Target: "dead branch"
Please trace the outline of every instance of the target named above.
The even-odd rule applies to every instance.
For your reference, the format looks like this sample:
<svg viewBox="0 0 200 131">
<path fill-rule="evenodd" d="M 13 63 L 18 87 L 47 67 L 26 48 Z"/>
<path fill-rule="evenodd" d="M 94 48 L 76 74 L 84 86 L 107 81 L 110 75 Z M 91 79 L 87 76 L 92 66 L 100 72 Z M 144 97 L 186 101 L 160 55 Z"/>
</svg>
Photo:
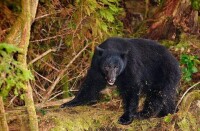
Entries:
<svg viewBox="0 0 200 131">
<path fill-rule="evenodd" d="M 200 90 L 194 90 L 192 91 L 185 96 L 181 104 L 180 109 L 180 113 L 183 115 L 180 115 L 184 117 L 186 116 L 184 114 L 188 113 L 189 109 L 191 106 L 192 102 L 193 102 L 200 99 Z"/>
<path fill-rule="evenodd" d="M 54 83 L 52 81 L 45 77 L 40 74 L 34 70 L 34 72 L 42 78 L 46 80 L 51 83 Z"/>
<path fill-rule="evenodd" d="M 6 107 L 9 107 L 17 97 L 18 96 L 14 96 L 10 101 L 8 106 Z"/>
<path fill-rule="evenodd" d="M 45 91 L 46 91 L 46 89 L 42 87 L 41 87 L 37 84 L 35 82 L 35 86 L 39 88 L 40 90 Z"/>
<path fill-rule="evenodd" d="M 50 107 L 59 106 L 73 99 L 75 97 L 70 97 L 68 98 L 62 99 L 55 101 L 46 102 L 45 104 L 41 103 L 35 104 L 35 106 L 38 110 L 39 109 L 47 107 Z M 5 113 L 5 115 L 12 114 L 21 115 L 23 113 L 28 113 L 26 111 L 26 107 L 24 106 L 19 106 L 21 107 L 17 107 L 13 110 L 7 110 Z M 0 114 L 0 117 L 3 117 L 4 114 Z M 10 121 L 10 118 L 9 119 Z"/>
<path fill-rule="evenodd" d="M 42 109 L 40 108 L 48 107 L 59 106 L 73 99 L 75 97 L 69 97 L 71 98 L 67 98 L 55 101 L 51 101 L 44 103 L 40 103 L 35 105 L 37 109 Z"/>
<path fill-rule="evenodd" d="M 39 101 L 42 101 L 43 97 L 42 95 L 37 92 L 35 88 L 33 88 L 33 90 L 35 93 L 35 94 Z"/>
<path fill-rule="evenodd" d="M 57 50 L 55 49 L 49 49 L 49 50 L 40 55 L 28 63 L 28 67 L 29 66 L 40 59 L 45 56 L 51 52 L 55 52 Z"/>
<path fill-rule="evenodd" d="M 49 63 L 46 62 L 47 61 L 41 60 L 44 64 L 45 63 L 45 64 L 58 72 L 61 71 Z"/>
<path fill-rule="evenodd" d="M 200 81 L 196 83 L 187 89 L 182 96 L 178 102 L 176 106 L 175 111 L 175 113 L 177 109 L 180 104 L 187 93 L 193 88 L 199 84 L 200 84 Z"/>
<path fill-rule="evenodd" d="M 50 101 L 57 97 L 58 96 L 63 94 L 64 92 L 65 91 L 60 91 L 57 93 L 47 101 Z"/>
<path fill-rule="evenodd" d="M 64 69 L 60 71 L 59 76 L 58 74 L 57 78 L 51 86 L 47 89 L 47 93 L 44 97 L 44 99 L 42 103 L 46 102 L 49 98 L 51 94 L 55 87 L 58 83 L 64 74 L 65 72 L 68 68 L 80 55 L 84 50 L 85 52 L 85 49 L 91 44 L 86 45 L 74 58 L 73 58 Z"/>
<path fill-rule="evenodd" d="M 63 34 L 57 35 L 50 37 L 49 37 L 42 39 L 30 41 L 31 43 L 40 42 L 46 41 L 49 40 L 54 39 L 58 37 L 62 37 L 63 36 L 71 33 L 69 30 L 68 32 Z"/>
<path fill-rule="evenodd" d="M 79 27 L 84 19 L 86 19 L 87 16 L 83 16 L 85 17 L 81 19 L 76 28 L 74 32 L 73 31 L 72 42 L 73 44 L 74 42 L 74 39 L 75 35 Z M 74 53 L 76 53 L 75 50 L 74 43 L 73 45 L 73 47 L 72 45 Z M 82 16 L 81 15 L 81 17 L 82 17 Z"/>
<path fill-rule="evenodd" d="M 58 10 L 57 12 L 43 15 L 39 16 L 35 18 L 35 21 L 40 19 L 43 18 L 47 17 L 48 16 L 55 15 L 61 13 L 62 10 Z"/>
</svg>

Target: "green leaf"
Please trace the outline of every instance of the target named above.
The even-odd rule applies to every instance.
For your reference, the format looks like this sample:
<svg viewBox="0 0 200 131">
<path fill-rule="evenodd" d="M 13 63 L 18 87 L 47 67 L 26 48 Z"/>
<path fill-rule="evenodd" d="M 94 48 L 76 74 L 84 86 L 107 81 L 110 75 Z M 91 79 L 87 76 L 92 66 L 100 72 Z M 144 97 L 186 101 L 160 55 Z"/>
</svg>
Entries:
<svg viewBox="0 0 200 131">
<path fill-rule="evenodd" d="M 18 61 L 13 58 L 13 53 L 18 52 L 20 53 L 21 52 L 19 48 L 13 45 L 4 43 L 0 43 L 0 74 L 1 78 L 0 83 L 0 92 L 1 96 L 5 99 L 10 91 L 11 90 L 13 90 L 14 94 L 18 96 L 20 92 L 19 92 L 20 90 L 26 88 L 25 83 L 29 80 L 34 78 L 30 71 L 25 68 L 22 63 Z"/>
<path fill-rule="evenodd" d="M 191 77 L 187 77 L 184 79 L 188 82 L 192 80 Z"/>
<path fill-rule="evenodd" d="M 102 22 L 101 21 L 100 27 L 103 31 L 107 32 L 108 27 L 106 23 Z"/>
<path fill-rule="evenodd" d="M 181 64 L 185 65 L 184 66 L 184 68 L 182 69 L 184 81 L 185 80 L 188 82 L 192 80 L 192 73 L 194 73 L 198 72 L 198 70 L 196 66 L 200 63 L 197 62 L 199 61 L 197 56 L 190 55 L 184 54 L 182 54 L 181 57 Z"/>
<path fill-rule="evenodd" d="M 43 114 L 41 115 L 46 115 L 47 113 L 47 111 L 43 109 L 38 110 Z"/>
<path fill-rule="evenodd" d="M 105 10 L 100 10 L 100 12 L 101 16 L 110 22 L 113 22 L 114 21 L 114 17 L 112 13 L 111 12 L 111 11 L 104 9 Z"/>
<path fill-rule="evenodd" d="M 17 90 L 18 89 L 23 88 L 21 89 L 26 89 L 25 86 L 26 88 L 25 84 L 21 83 L 23 82 L 18 82 L 16 85 Z"/>
<path fill-rule="evenodd" d="M 7 84 L 8 84 L 12 87 L 17 83 L 12 79 L 8 79 L 6 80 Z"/>
<path fill-rule="evenodd" d="M 200 0 L 191 0 L 191 2 L 192 8 L 199 11 L 200 9 Z"/>
<path fill-rule="evenodd" d="M 109 5 L 107 4 L 111 4 L 107 1 L 109 0 L 101 0 L 101 2 L 104 2 L 102 3 Z"/>
<path fill-rule="evenodd" d="M 198 71 L 198 70 L 194 65 L 192 68 L 192 73 L 197 73 Z"/>
<path fill-rule="evenodd" d="M 25 95 L 23 94 L 21 94 L 20 97 L 20 99 L 24 100 Z"/>
<path fill-rule="evenodd" d="M 107 1 L 115 3 L 116 3 L 120 0 L 107 0 Z"/>
<path fill-rule="evenodd" d="M 110 5 L 109 7 L 111 11 L 112 10 L 114 12 L 118 12 L 119 10 L 119 8 L 114 5 Z"/>
<path fill-rule="evenodd" d="M 15 96 L 18 96 L 19 95 L 16 87 L 14 91 Z"/>
<path fill-rule="evenodd" d="M 32 80 L 34 78 L 30 71 L 31 70 L 26 70 L 24 69 L 22 70 L 24 79 L 27 80 L 31 79 Z"/>
<path fill-rule="evenodd" d="M 3 43 L 1 43 L 0 46 L 0 50 L 4 50 L 9 54 L 19 51 L 17 52 L 21 52 L 20 48 L 18 48 L 18 47 L 11 44 Z"/>
<path fill-rule="evenodd" d="M 172 118 L 171 119 L 171 114 L 168 115 L 164 117 L 164 121 L 168 123 L 171 122 Z"/>
</svg>

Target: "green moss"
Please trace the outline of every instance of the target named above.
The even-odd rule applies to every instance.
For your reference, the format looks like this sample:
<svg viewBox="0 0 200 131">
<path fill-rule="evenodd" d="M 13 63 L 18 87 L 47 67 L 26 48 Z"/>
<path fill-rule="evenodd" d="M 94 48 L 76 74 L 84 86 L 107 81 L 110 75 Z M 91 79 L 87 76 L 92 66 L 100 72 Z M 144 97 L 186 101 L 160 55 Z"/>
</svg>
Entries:
<svg viewBox="0 0 200 131">
<path fill-rule="evenodd" d="M 58 116 L 60 117 L 54 117 L 53 119 L 55 123 L 56 126 L 50 130 L 55 131 L 59 131 L 66 130 L 73 131 L 90 130 L 94 130 L 99 128 L 102 124 L 101 125 L 100 121 L 107 121 L 104 119 L 109 119 L 106 117 L 103 116 L 105 115 L 99 116 L 94 114 L 96 113 L 91 110 L 92 111 L 86 112 L 84 111 L 81 115 L 74 110 L 73 109 L 71 110 L 70 108 L 70 113 L 68 112 L 70 114 L 60 115 Z M 82 108 L 84 108 L 81 110 L 89 109 L 86 107 L 78 107 L 78 108 L 75 109 Z M 94 115 L 94 117 L 90 117 L 93 115 Z"/>
<path fill-rule="evenodd" d="M 168 48 L 172 46 L 175 46 L 176 44 L 176 42 L 169 40 L 164 40 L 159 42 L 161 43 L 161 44 Z"/>
<path fill-rule="evenodd" d="M 178 123 L 177 121 L 177 125 L 178 125 L 180 129 L 184 131 L 185 130 L 189 130 L 187 131 L 192 130 L 197 130 L 198 128 L 197 120 L 196 119 L 191 113 L 187 113 L 187 115 L 185 115 Z"/>
<path fill-rule="evenodd" d="M 163 130 L 196 130 L 199 128 L 198 122 L 199 116 L 191 113 L 190 111 L 185 111 L 181 108 L 177 114 L 173 114 L 169 115 L 170 117 L 170 121 L 166 122 L 164 117 L 162 118 L 153 118 L 142 120 L 135 120 L 129 125 L 123 126 L 125 125 L 119 125 L 117 121 L 121 114 L 123 113 L 121 108 L 119 109 L 109 110 L 105 110 L 101 104 L 99 106 L 98 104 L 94 106 L 96 107 L 90 106 L 84 106 L 72 108 L 68 108 L 61 110 L 57 110 L 57 112 L 53 111 L 49 111 L 44 117 L 46 117 L 47 118 L 41 120 L 41 122 L 43 121 L 47 121 L 51 120 L 53 122 L 47 123 L 52 126 L 51 131 L 67 131 L 65 130 L 74 131 L 95 130 L 110 130 L 131 131 L 136 131 Z M 184 114 L 181 112 L 184 111 Z"/>
</svg>

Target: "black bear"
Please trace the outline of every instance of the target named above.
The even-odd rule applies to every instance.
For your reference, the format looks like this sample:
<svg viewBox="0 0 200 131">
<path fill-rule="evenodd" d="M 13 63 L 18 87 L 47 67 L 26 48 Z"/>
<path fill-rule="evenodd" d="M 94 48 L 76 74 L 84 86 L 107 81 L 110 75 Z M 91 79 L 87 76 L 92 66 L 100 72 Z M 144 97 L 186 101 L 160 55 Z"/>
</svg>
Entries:
<svg viewBox="0 0 200 131">
<path fill-rule="evenodd" d="M 177 61 L 167 49 L 163 46 L 152 40 L 143 39 L 117 38 L 113 37 L 108 39 L 98 46 L 97 46 L 92 59 L 91 66 L 88 71 L 86 78 L 82 85 L 80 90 L 77 96 L 71 101 L 63 104 L 61 107 L 70 107 L 94 103 L 97 101 L 98 95 L 101 90 L 105 88 L 107 83 L 111 85 L 115 84 L 117 87 L 122 98 L 124 107 L 124 114 L 119 118 L 118 122 L 125 125 L 130 123 L 136 118 L 162 117 L 169 113 L 173 113 L 175 109 L 175 101 L 177 85 L 180 79 L 180 72 L 179 65 Z M 146 95 L 144 106 L 142 111 L 138 112 L 137 110 L 138 106 L 139 96 L 142 93 Z"/>
</svg>

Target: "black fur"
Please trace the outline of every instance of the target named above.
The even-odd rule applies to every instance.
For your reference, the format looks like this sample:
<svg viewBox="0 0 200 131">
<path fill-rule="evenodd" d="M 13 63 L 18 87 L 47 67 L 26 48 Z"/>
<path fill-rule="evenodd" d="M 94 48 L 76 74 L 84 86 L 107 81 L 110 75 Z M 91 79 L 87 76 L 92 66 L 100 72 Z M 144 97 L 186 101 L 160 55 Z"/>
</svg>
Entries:
<svg viewBox="0 0 200 131">
<path fill-rule="evenodd" d="M 123 101 L 124 107 L 124 113 L 119 119 L 119 124 L 130 124 L 134 118 L 148 118 L 153 116 L 156 117 L 161 117 L 174 112 L 175 108 L 175 101 L 177 85 L 180 79 L 180 72 L 179 65 L 177 61 L 166 48 L 160 45 L 156 42 L 151 40 L 143 39 L 114 38 L 113 38 L 109 38 L 104 42 L 97 47 L 94 54 L 92 61 L 91 66 L 77 96 L 71 101 L 62 105 L 61 107 L 69 107 L 93 103 L 97 101 L 99 92 L 106 87 L 106 83 L 115 84 L 117 86 Z M 137 112 L 139 98 L 139 94 L 142 92 L 146 94 L 146 98 L 143 110 L 141 112 Z M 107 69 L 106 64 L 108 67 Z"/>
</svg>

